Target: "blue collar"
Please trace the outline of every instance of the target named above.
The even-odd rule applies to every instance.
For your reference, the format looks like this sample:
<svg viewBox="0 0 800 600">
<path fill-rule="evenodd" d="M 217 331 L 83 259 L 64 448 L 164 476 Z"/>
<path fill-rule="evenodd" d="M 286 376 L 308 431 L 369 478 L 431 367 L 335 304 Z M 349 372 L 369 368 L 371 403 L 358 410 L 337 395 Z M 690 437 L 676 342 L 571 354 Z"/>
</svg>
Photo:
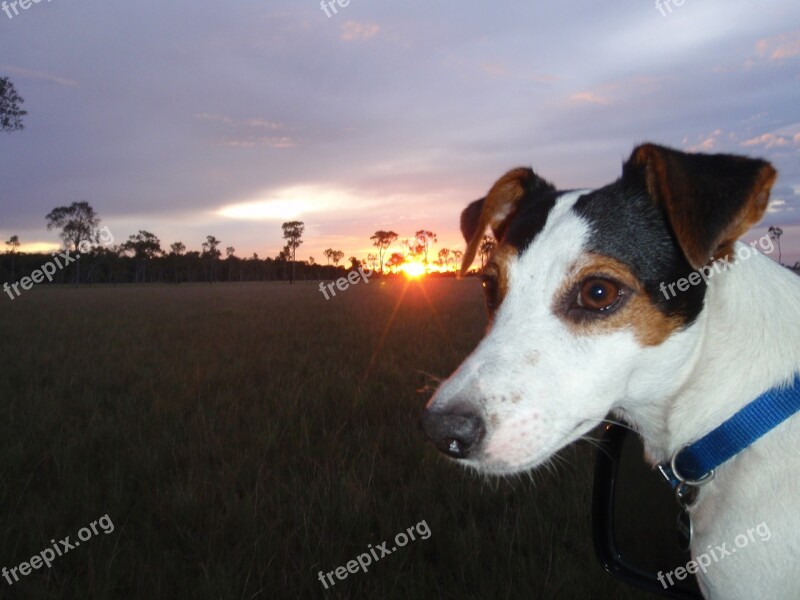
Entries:
<svg viewBox="0 0 800 600">
<path fill-rule="evenodd" d="M 658 467 L 673 487 L 678 488 L 681 483 L 700 485 L 710 480 L 713 476 L 716 468 L 749 446 L 800 410 L 800 373 L 797 373 L 791 386 L 775 387 L 765 392 L 704 437 L 685 447 L 674 456 L 669 464 L 663 464 Z"/>
</svg>

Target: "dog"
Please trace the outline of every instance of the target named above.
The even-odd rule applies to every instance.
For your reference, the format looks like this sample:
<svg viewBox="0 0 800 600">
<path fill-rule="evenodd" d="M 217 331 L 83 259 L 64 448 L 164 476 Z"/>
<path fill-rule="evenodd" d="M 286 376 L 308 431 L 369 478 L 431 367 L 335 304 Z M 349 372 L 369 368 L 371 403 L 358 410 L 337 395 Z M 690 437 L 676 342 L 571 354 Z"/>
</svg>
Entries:
<svg viewBox="0 0 800 600">
<path fill-rule="evenodd" d="M 485 197 L 470 204 L 461 214 L 461 229 L 467 244 L 460 273 L 468 270 L 488 227 L 498 241 L 481 274 L 490 323 L 484 339 L 430 399 L 420 421 L 427 437 L 446 455 L 484 474 L 506 475 L 533 469 L 610 417 L 624 420 L 642 437 L 648 462 L 665 465 L 683 448 L 714 429 L 771 387 L 788 385 L 800 370 L 800 277 L 737 240 L 764 216 L 777 171 L 765 160 L 725 154 L 692 154 L 649 143 L 636 147 L 615 182 L 597 189 L 560 191 L 528 168 L 516 168 L 497 180 Z M 701 487 L 689 511 L 694 529 L 691 547 L 693 557 L 722 546 L 729 552 L 697 576 L 702 593 L 711 600 L 800 599 L 800 571 L 794 563 L 800 555 L 800 416 L 786 420 L 716 469 L 714 479 Z M 740 548 L 733 542 L 762 522 L 770 529 L 770 540 Z M 710 276 L 709 266 L 725 264 Z"/>
</svg>

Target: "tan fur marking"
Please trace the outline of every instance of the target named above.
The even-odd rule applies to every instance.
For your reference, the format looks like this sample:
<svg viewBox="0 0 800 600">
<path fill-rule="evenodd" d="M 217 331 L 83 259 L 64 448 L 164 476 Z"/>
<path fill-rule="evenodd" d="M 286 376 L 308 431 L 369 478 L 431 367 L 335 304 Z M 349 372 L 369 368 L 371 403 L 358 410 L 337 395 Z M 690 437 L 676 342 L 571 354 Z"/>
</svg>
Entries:
<svg viewBox="0 0 800 600">
<path fill-rule="evenodd" d="M 702 239 L 697 236 L 696 221 L 703 218 L 699 213 L 698 200 L 689 201 L 698 195 L 690 177 L 681 166 L 680 158 L 652 144 L 645 144 L 635 149 L 631 159 L 633 163 L 644 166 L 648 194 L 659 204 L 666 213 L 687 260 L 696 269 L 715 259 L 729 255 L 737 239 L 761 219 L 767 207 L 771 187 L 778 175 L 769 163 L 760 168 L 751 187 L 747 191 L 741 211 L 714 239 Z"/>
<path fill-rule="evenodd" d="M 749 199 L 737 217 L 721 237 L 720 245 L 713 256 L 714 260 L 727 256 L 732 252 L 734 243 L 751 228 L 751 226 L 760 221 L 767 209 L 771 189 L 777 177 L 777 172 L 772 166 L 765 166 L 760 171 L 756 182 L 751 191 Z"/>
<path fill-rule="evenodd" d="M 497 239 L 497 232 L 506 221 L 513 215 L 520 199 L 524 196 L 525 190 L 522 182 L 530 175 L 530 170 L 525 168 L 516 168 L 503 175 L 492 187 L 485 198 L 477 228 L 464 253 L 460 273 L 463 276 L 472 264 L 487 227 L 491 227 Z"/>
<path fill-rule="evenodd" d="M 555 296 L 553 304 L 553 312 L 565 322 L 572 333 L 579 336 L 589 336 L 606 334 L 625 329 L 632 329 L 636 340 L 643 346 L 659 345 L 684 324 L 680 318 L 666 316 L 656 308 L 640 282 L 624 264 L 611 258 L 591 253 L 587 253 L 577 261 Z M 564 313 L 562 307 L 566 304 L 571 304 L 574 299 L 567 297 L 579 282 L 590 276 L 604 277 L 618 281 L 629 289 L 626 305 L 609 316 L 582 323 L 575 322 Z"/>
<path fill-rule="evenodd" d="M 498 283 L 498 294 L 497 305 L 499 305 L 507 294 L 509 285 L 508 275 L 509 273 L 509 264 L 513 257 L 517 256 L 517 249 L 507 243 L 495 248 L 485 267 L 485 273 L 493 273 L 497 275 Z"/>
</svg>

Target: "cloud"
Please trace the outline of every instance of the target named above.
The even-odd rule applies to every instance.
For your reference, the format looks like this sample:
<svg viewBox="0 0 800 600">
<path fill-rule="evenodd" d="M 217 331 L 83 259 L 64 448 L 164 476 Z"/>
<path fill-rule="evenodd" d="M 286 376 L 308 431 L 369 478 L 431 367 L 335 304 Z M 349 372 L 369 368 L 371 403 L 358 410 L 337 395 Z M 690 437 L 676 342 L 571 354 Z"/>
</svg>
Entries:
<svg viewBox="0 0 800 600">
<path fill-rule="evenodd" d="M 366 40 L 375 36 L 380 30 L 380 25 L 373 23 L 363 23 L 355 21 L 348 21 L 343 24 L 342 29 L 341 39 L 345 41 Z"/>
<path fill-rule="evenodd" d="M 609 105 L 611 102 L 607 98 L 599 96 L 591 92 L 582 92 L 574 94 L 570 97 L 570 101 L 585 103 L 603 105 Z"/>
<path fill-rule="evenodd" d="M 222 138 L 217 142 L 223 146 L 240 147 L 250 147 L 264 145 L 276 148 L 286 148 L 293 147 L 298 145 L 298 141 L 288 136 L 246 136 L 242 137 L 228 137 Z"/>
<path fill-rule="evenodd" d="M 794 57 L 800 55 L 800 30 L 794 32 L 784 33 L 761 39 L 756 44 L 756 51 L 759 56 L 770 61 L 776 61 Z"/>
<path fill-rule="evenodd" d="M 258 117 L 244 120 L 237 120 L 229 116 L 209 113 L 195 113 L 195 118 L 202 121 L 221 124 L 227 133 L 218 136 L 214 139 L 215 143 L 225 146 L 240 147 L 269 146 L 275 148 L 288 148 L 298 145 L 299 139 L 286 135 L 265 135 L 261 132 L 265 129 L 276 132 L 287 129 L 284 124 Z"/>
<path fill-rule="evenodd" d="M 619 104 L 618 100 L 622 98 L 629 100 L 635 96 L 650 95 L 660 89 L 661 78 L 640 76 L 632 78 L 615 81 L 599 86 L 593 90 L 582 91 L 569 96 L 570 101 L 593 104 L 604 105 Z"/>
<path fill-rule="evenodd" d="M 796 134 L 794 137 L 772 133 L 766 133 L 752 138 L 751 138 L 740 143 L 741 146 L 746 147 L 758 147 L 769 148 L 791 146 L 791 145 L 800 143 L 800 134 Z"/>
<path fill-rule="evenodd" d="M 79 85 L 77 81 L 41 72 L 9 65 L 0 65 L 0 69 L 27 79 L 48 81 L 60 85 L 68 87 L 76 87 Z"/>
<path fill-rule="evenodd" d="M 720 140 L 725 138 L 724 132 L 719 128 L 708 134 L 702 134 L 697 137 L 694 143 L 690 143 L 688 137 L 682 140 L 684 144 L 691 144 L 685 149 L 690 152 L 709 152 L 718 148 L 720 144 Z M 729 134 L 727 137 L 731 139 L 735 138 L 735 134 Z"/>
</svg>

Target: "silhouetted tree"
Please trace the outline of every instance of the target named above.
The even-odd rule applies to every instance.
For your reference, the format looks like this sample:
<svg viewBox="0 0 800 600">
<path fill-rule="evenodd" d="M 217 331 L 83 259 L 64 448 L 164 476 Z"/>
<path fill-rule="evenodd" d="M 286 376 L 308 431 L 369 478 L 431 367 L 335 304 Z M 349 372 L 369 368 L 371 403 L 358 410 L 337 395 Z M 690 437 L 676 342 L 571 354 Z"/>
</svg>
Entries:
<svg viewBox="0 0 800 600">
<path fill-rule="evenodd" d="M 215 281 L 216 262 L 222 254 L 218 247 L 221 241 L 216 239 L 215 236 L 209 235 L 206 238 L 206 242 L 202 243 L 202 247 L 203 251 L 201 256 L 209 261 L 209 283 Z"/>
<path fill-rule="evenodd" d="M 22 117 L 26 115 L 27 111 L 21 109 L 20 106 L 25 100 L 19 95 L 14 86 L 8 77 L 0 77 L 0 130 L 8 133 L 19 130 L 24 128 Z"/>
<path fill-rule="evenodd" d="M 426 230 L 420 230 L 415 233 L 416 247 L 421 248 L 424 260 L 427 269 L 428 261 L 428 253 L 431 246 L 438 241 L 437 236 L 434 232 Z"/>
<path fill-rule="evenodd" d="M 16 252 L 20 245 L 19 239 L 17 235 L 13 235 L 8 241 L 4 242 L 7 247 L 7 251 L 10 255 L 11 259 L 11 280 L 14 281 L 16 280 L 15 273 L 15 256 Z"/>
<path fill-rule="evenodd" d="M 129 236 L 129 239 L 121 245 L 123 250 L 132 252 L 137 264 L 135 279 L 138 282 L 140 271 L 142 283 L 146 281 L 147 266 L 148 262 L 154 258 L 163 254 L 161 247 L 159 238 L 152 233 L 145 230 L 140 230 L 137 234 Z"/>
<path fill-rule="evenodd" d="M 481 267 L 483 268 L 488 258 L 491 254 L 493 250 L 495 245 L 495 241 L 493 237 L 486 235 L 483 239 L 480 245 L 479 250 L 481 261 Z"/>
<path fill-rule="evenodd" d="M 447 248 L 441 248 L 438 253 L 439 260 L 444 264 L 444 268 L 447 269 L 449 268 L 449 264 L 450 250 Z"/>
<path fill-rule="evenodd" d="M 376 233 L 369 238 L 373 240 L 373 244 L 378 250 L 378 256 L 381 272 L 383 272 L 384 262 L 384 253 L 398 237 L 398 234 L 393 231 L 388 231 L 381 230 L 374 232 Z"/>
<path fill-rule="evenodd" d="M 455 267 L 457 272 L 460 268 L 461 262 L 463 255 L 463 251 L 457 250 L 453 250 L 452 253 Z"/>
<path fill-rule="evenodd" d="M 292 273 L 290 283 L 293 284 L 295 280 L 296 253 L 296 249 L 303 243 L 301 238 L 304 231 L 304 224 L 301 220 L 282 223 L 283 236 L 287 241 L 287 247 L 290 251 L 292 262 Z"/>
<path fill-rule="evenodd" d="M 81 242 L 96 243 L 98 239 L 98 228 L 100 219 L 88 202 L 73 202 L 69 207 L 58 207 L 52 210 L 46 217 L 48 230 L 55 228 L 61 228 L 59 235 L 63 241 L 66 249 L 73 249 L 77 251 Z M 80 262 L 76 260 L 75 275 L 75 283 L 80 283 Z"/>
</svg>

